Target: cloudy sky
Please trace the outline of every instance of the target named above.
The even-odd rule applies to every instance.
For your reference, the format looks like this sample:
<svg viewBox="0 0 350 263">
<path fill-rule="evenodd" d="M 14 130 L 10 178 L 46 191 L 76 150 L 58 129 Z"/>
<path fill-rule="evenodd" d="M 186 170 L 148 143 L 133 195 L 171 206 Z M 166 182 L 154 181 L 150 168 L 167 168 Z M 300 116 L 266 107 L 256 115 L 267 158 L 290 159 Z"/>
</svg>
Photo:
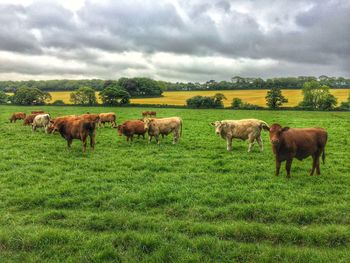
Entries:
<svg viewBox="0 0 350 263">
<path fill-rule="evenodd" d="M 185 81 L 228 80 L 234 75 L 257 77 L 312 75 L 350 76 L 350 1 L 346 0 L 180 0 L 56 0 L 49 1 L 21 0 L 0 0 L 0 80 L 55 79 L 70 79 L 91 78 L 114 79 L 124 76 L 129 77 L 142 76 L 171 81 Z"/>
</svg>

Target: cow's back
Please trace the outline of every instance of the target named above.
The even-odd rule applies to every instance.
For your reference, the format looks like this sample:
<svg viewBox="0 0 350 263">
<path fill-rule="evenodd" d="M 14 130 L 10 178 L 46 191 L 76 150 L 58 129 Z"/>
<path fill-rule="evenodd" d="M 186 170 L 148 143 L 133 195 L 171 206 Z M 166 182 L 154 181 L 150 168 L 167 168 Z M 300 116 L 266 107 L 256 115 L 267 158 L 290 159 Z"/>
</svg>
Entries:
<svg viewBox="0 0 350 263">
<path fill-rule="evenodd" d="M 248 139 L 249 135 L 252 134 L 253 136 L 257 136 L 260 134 L 262 121 L 257 119 L 245 119 L 241 120 L 225 120 L 221 121 L 227 123 L 229 127 L 227 129 L 226 133 L 230 132 L 234 138 L 238 138 L 244 140 Z"/>
<path fill-rule="evenodd" d="M 285 151 L 293 152 L 296 158 L 301 160 L 317 152 L 319 152 L 325 147 L 327 140 L 327 133 L 324 129 L 320 128 L 290 128 L 290 129 L 282 133 L 282 143 L 284 144 L 282 148 Z"/>
</svg>

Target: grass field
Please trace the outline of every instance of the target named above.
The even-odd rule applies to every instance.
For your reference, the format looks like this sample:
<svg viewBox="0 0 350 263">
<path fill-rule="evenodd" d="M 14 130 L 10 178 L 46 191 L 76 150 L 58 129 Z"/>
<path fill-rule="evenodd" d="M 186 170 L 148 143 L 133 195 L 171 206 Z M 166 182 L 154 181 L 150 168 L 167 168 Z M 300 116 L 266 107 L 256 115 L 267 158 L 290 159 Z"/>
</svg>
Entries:
<svg viewBox="0 0 350 263">
<path fill-rule="evenodd" d="M 225 90 L 223 91 L 186 91 L 164 92 L 163 97 L 155 98 L 147 98 L 131 99 L 131 103 L 142 104 L 158 104 L 181 105 L 185 105 L 188 98 L 198 95 L 207 96 L 212 96 L 219 92 L 224 94 L 228 98 L 224 102 L 225 107 L 230 106 L 233 98 L 236 97 L 241 98 L 243 101 L 261 106 L 266 106 L 266 102 L 265 97 L 268 90 Z M 301 90 L 283 90 L 283 95 L 288 98 L 289 102 L 283 105 L 288 106 L 296 106 L 302 99 L 302 94 Z M 350 89 L 335 89 L 330 92 L 338 98 L 338 103 L 346 101 L 350 93 Z M 70 92 L 51 92 L 52 102 L 59 99 L 63 100 L 65 103 L 69 104 Z M 96 93 L 99 102 L 101 102 L 98 97 L 98 93 Z"/>
<path fill-rule="evenodd" d="M 97 131 L 95 152 L 81 153 L 81 141 L 74 141 L 71 151 L 66 149 L 66 142 L 58 135 L 47 135 L 40 131 L 33 133 L 21 123 L 10 124 L 8 118 L 13 111 L 31 111 L 39 107 L 0 106 L 0 188 L 0 262 L 171 262 L 350 262 L 350 153 L 349 148 L 350 112 L 294 112 L 169 109 L 156 109 L 159 116 L 181 116 L 184 121 L 183 137 L 178 145 L 171 145 L 171 135 L 161 141 L 161 145 L 147 144 L 146 140 L 136 140 L 132 145 L 116 135 L 116 129 L 102 128 Z M 208 123 L 217 119 L 258 118 L 270 123 L 276 122 L 293 127 L 321 126 L 328 130 L 329 140 L 326 149 L 326 164 L 321 166 L 321 176 L 308 177 L 308 172 L 311 167 L 311 159 L 293 162 L 291 180 L 286 179 L 284 169 L 281 177 L 274 177 L 274 160 L 266 131 L 262 136 L 266 149 L 261 153 L 255 144 L 252 153 L 247 153 L 247 142 L 233 141 L 233 152 L 227 152 L 225 141 L 214 134 L 214 129 Z M 40 107 L 53 116 L 78 113 L 115 111 L 119 117 L 118 122 L 140 117 L 141 108 L 118 108 Z"/>
</svg>

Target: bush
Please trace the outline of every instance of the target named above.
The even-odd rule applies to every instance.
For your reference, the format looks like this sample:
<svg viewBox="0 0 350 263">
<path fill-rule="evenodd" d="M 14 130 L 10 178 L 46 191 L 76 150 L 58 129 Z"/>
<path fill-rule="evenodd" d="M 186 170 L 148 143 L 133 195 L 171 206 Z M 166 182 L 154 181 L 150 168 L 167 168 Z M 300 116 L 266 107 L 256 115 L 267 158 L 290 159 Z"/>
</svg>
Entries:
<svg viewBox="0 0 350 263">
<path fill-rule="evenodd" d="M 82 87 L 75 91 L 70 94 L 70 100 L 73 104 L 84 105 L 96 105 L 97 103 L 96 95 L 95 94 L 95 90 L 89 87 Z"/>
<path fill-rule="evenodd" d="M 195 96 L 186 100 L 187 106 L 190 108 L 223 108 L 223 99 L 227 99 L 226 98 L 223 94 L 219 93 L 218 93 L 211 97 L 207 96 Z"/>
<path fill-rule="evenodd" d="M 231 105 L 232 108 L 237 109 L 242 108 L 240 107 L 244 104 L 243 103 L 242 99 L 238 98 L 233 98 Z"/>
<path fill-rule="evenodd" d="M 126 91 L 124 90 L 116 84 L 108 86 L 105 89 L 100 92 L 100 97 L 104 105 L 116 105 L 129 104 L 130 102 L 130 94 Z"/>
<path fill-rule="evenodd" d="M 350 93 L 348 98 L 347 101 L 341 103 L 340 107 L 338 107 L 342 110 L 350 110 Z"/>
<path fill-rule="evenodd" d="M 245 102 L 244 102 L 239 98 L 233 98 L 231 105 L 232 108 L 235 109 L 247 109 L 249 110 L 262 109 L 263 107 Z"/>
<path fill-rule="evenodd" d="M 15 91 L 13 96 L 10 97 L 12 103 L 22 105 L 41 105 L 50 100 L 51 100 L 51 95 L 47 92 L 41 91 L 40 89 L 36 88 L 29 88 L 25 86 L 22 86 Z"/>
<path fill-rule="evenodd" d="M 333 110 L 337 103 L 337 100 L 334 95 L 330 94 L 329 89 L 329 87 L 325 85 L 320 86 L 322 85 L 318 82 L 316 81 L 309 81 L 311 82 L 306 82 L 303 87 L 303 93 L 304 97 L 303 101 L 297 106 L 303 109 L 318 110 Z"/>
<path fill-rule="evenodd" d="M 61 105 L 65 105 L 64 101 L 62 100 L 56 100 L 52 103 L 50 104 L 54 105 L 59 106 Z"/>
<path fill-rule="evenodd" d="M 5 92 L 1 91 L 0 92 L 0 104 L 2 104 L 7 103 L 8 99 L 8 96 Z"/>
</svg>

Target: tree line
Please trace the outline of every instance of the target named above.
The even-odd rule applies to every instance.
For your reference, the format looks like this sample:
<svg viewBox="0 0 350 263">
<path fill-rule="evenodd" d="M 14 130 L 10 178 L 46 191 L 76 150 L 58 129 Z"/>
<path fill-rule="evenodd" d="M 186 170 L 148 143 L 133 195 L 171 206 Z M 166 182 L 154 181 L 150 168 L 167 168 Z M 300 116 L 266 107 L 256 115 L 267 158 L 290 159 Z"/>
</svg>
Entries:
<svg viewBox="0 0 350 263">
<path fill-rule="evenodd" d="M 350 88 L 350 80 L 343 77 L 331 77 L 324 75 L 317 77 L 312 76 L 284 77 L 270 78 L 265 80 L 261 78 L 243 77 L 238 76 L 232 77 L 230 81 L 221 81 L 209 80 L 204 83 L 194 82 L 186 82 L 188 83 L 178 82 L 175 83 L 171 82 L 159 81 L 148 78 L 121 78 L 117 80 L 108 80 L 106 81 L 116 83 L 127 91 L 133 97 L 160 96 L 163 91 L 180 91 L 203 90 L 231 90 L 254 89 L 269 89 L 275 87 L 283 89 L 302 89 L 304 84 L 311 81 L 317 81 L 322 85 L 326 85 L 332 88 Z M 19 87 L 37 88 L 43 91 L 72 91 L 77 90 L 82 87 L 89 87 L 97 91 L 102 91 L 105 87 L 105 80 L 97 79 L 84 79 L 82 80 L 46 80 L 36 81 L 32 80 L 26 81 L 0 81 L 0 90 L 7 92 L 15 92 Z"/>
<path fill-rule="evenodd" d="M 321 110 L 323 111 L 336 109 L 337 102 L 337 98 L 330 93 L 330 87 L 322 84 L 315 80 L 305 82 L 302 88 L 303 99 L 294 109 L 311 110 Z M 224 108 L 224 104 L 223 101 L 227 99 L 222 93 L 217 93 L 213 96 L 197 96 L 187 99 L 186 103 L 188 108 Z M 288 99 L 283 96 L 281 88 L 277 87 L 271 87 L 267 92 L 265 97 L 267 108 L 275 110 L 281 108 L 283 104 L 288 102 Z M 239 98 L 233 98 L 231 104 L 231 108 L 236 109 L 260 109 L 263 107 L 245 102 L 244 102 Z M 343 110 L 350 110 L 350 93 L 346 102 L 342 102 L 338 109 Z"/>
</svg>

